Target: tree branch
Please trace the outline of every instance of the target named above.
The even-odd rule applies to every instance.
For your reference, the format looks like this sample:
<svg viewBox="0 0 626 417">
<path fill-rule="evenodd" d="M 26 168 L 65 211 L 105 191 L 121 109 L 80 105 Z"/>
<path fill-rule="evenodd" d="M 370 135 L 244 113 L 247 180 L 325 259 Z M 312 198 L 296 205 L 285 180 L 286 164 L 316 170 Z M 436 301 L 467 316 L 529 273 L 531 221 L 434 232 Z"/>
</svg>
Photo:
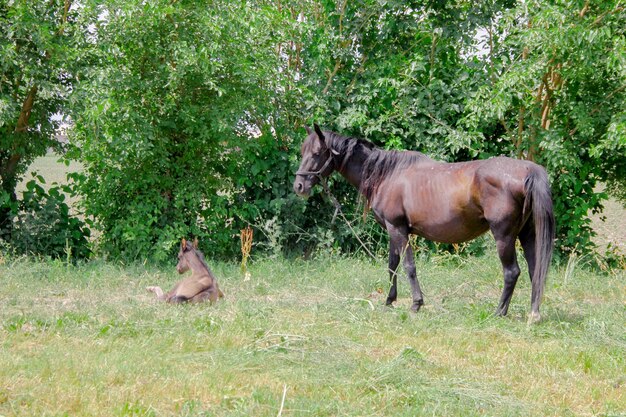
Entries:
<svg viewBox="0 0 626 417">
<path fill-rule="evenodd" d="M 347 0 L 344 0 L 341 5 L 340 7 L 339 24 L 339 34 L 341 38 L 343 27 L 343 19 L 345 15 L 345 11 L 347 3 Z"/>
<path fill-rule="evenodd" d="M 431 45 L 431 49 L 429 59 L 429 63 L 430 67 L 429 72 L 429 86 L 431 82 L 433 77 L 434 69 L 435 54 L 437 43 L 438 41 L 437 36 L 434 32 Z"/>
<path fill-rule="evenodd" d="M 506 123 L 505 119 L 502 117 L 500 117 L 499 120 L 500 123 L 505 130 L 508 136 L 512 137 L 512 132 Z"/>
<path fill-rule="evenodd" d="M 57 32 L 58 35 L 62 35 L 64 33 L 65 25 L 67 22 L 68 13 L 72 3 L 72 0 L 65 0 L 64 5 L 63 13 L 59 29 Z"/>
<path fill-rule="evenodd" d="M 587 0 L 584 6 L 579 13 L 579 17 L 582 18 L 583 18 L 587 11 L 588 11 L 589 7 L 589 0 Z"/>
<path fill-rule="evenodd" d="M 596 26 L 597 25 L 603 20 L 606 15 L 611 14 L 616 12 L 620 12 L 624 10 L 624 7 L 620 6 L 616 6 L 614 10 L 608 10 L 601 14 L 596 18 L 592 24 L 592 26 Z"/>
<path fill-rule="evenodd" d="M 27 130 L 29 121 L 35 98 L 38 88 L 35 84 L 30 90 L 27 97 L 23 103 L 22 108 L 14 132 L 17 133 L 22 133 Z"/>
<path fill-rule="evenodd" d="M 345 47 L 345 42 L 341 41 L 342 34 L 343 30 L 343 20 L 345 15 L 345 11 L 347 3 L 347 0 L 345 0 L 340 4 L 339 15 L 339 28 L 340 47 Z M 326 85 L 321 93 L 326 94 L 330 88 L 333 79 L 341 67 L 340 59 L 338 57 L 333 70 L 329 76 Z"/>
<path fill-rule="evenodd" d="M 323 90 L 322 92 L 323 94 L 327 94 L 328 90 L 329 90 L 332 83 L 334 77 L 337 73 L 341 67 L 341 64 L 339 59 L 337 59 L 333 70 L 330 74 L 327 81 L 326 85 Z"/>
<path fill-rule="evenodd" d="M 523 105 L 520 105 L 519 112 L 518 122 L 517 137 L 515 143 L 515 145 L 518 157 L 521 157 L 521 149 L 524 126 L 525 119 L 524 118 L 525 114 L 525 110 Z"/>
</svg>

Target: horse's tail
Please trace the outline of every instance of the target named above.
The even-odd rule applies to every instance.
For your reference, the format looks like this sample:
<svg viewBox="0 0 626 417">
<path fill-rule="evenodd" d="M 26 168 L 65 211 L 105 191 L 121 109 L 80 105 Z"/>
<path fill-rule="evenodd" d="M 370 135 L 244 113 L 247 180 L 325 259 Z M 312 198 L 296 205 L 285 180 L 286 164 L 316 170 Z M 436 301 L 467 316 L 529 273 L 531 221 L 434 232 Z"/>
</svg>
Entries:
<svg viewBox="0 0 626 417">
<path fill-rule="evenodd" d="M 531 311 L 531 320 L 539 320 L 539 306 L 541 302 L 545 285 L 547 273 L 549 268 L 554 246 L 555 224 L 550 186 L 546 170 L 536 165 L 527 176 L 524 185 L 526 196 L 524 207 L 525 216 L 531 213 L 535 229 L 535 263 L 532 282 Z"/>
</svg>

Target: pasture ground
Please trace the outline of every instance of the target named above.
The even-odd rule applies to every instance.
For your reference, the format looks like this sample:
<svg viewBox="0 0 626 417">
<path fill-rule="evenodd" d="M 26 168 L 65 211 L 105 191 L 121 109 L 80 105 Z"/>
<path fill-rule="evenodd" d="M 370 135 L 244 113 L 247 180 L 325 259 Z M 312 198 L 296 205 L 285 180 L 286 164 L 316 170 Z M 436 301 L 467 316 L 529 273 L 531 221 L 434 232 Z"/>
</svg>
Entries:
<svg viewBox="0 0 626 417">
<path fill-rule="evenodd" d="M 407 280 L 400 281 L 400 298 L 395 308 L 383 307 L 387 286 L 386 263 L 333 257 L 305 262 L 254 259 L 250 266 L 251 279 L 245 282 L 236 264 L 211 265 L 227 297 L 216 305 L 163 305 L 143 290 L 149 284 L 170 288 L 180 277 L 173 270 L 93 261 L 76 267 L 59 262 L 37 262 L 23 258 L 0 258 L 0 416 L 308 416 L 626 416 L 626 273 L 598 274 L 575 265 L 551 270 L 542 308 L 543 322 L 528 327 L 530 284 L 523 270 L 507 318 L 492 317 L 503 284 L 497 257 L 492 253 L 480 258 L 433 257 L 429 262 L 418 261 L 419 276 L 426 295 L 426 306 L 417 314 L 411 314 Z"/>
</svg>

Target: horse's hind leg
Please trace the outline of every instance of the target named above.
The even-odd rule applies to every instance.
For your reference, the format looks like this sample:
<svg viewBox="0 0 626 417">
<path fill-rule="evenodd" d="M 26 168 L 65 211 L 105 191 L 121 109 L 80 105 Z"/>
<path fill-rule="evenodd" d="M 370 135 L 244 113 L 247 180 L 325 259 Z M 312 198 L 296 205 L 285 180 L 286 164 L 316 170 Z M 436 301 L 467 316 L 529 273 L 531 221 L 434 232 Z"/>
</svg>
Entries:
<svg viewBox="0 0 626 417">
<path fill-rule="evenodd" d="M 216 301 L 218 299 L 219 295 L 219 291 L 214 288 L 211 288 L 199 293 L 190 299 L 191 303 L 207 302 L 207 301 L 212 303 Z"/>
<path fill-rule="evenodd" d="M 526 259 L 528 267 L 530 280 L 533 283 L 536 264 L 537 263 L 536 250 L 536 235 L 534 223 L 533 223 L 531 218 L 520 232 L 519 238 L 524 252 L 524 256 Z M 529 318 L 529 322 L 535 322 L 540 320 L 539 308 L 540 300 L 539 302 L 531 297 L 531 312 Z"/>
<path fill-rule="evenodd" d="M 181 304 L 186 302 L 189 301 L 189 298 L 184 296 L 177 295 L 173 295 L 173 296 L 167 298 L 166 301 L 167 303 L 176 304 Z"/>
<path fill-rule="evenodd" d="M 503 291 L 500 300 L 499 305 L 496 311 L 496 315 L 504 316 L 507 314 L 510 301 L 520 273 L 520 269 L 516 257 L 515 244 L 516 236 L 509 234 L 500 235 L 494 232 L 494 236 L 496 240 L 498 254 L 503 267 L 504 283 Z"/>
<path fill-rule="evenodd" d="M 535 249 L 536 245 L 535 234 L 535 229 L 532 220 L 529 220 L 522 230 L 519 235 L 520 242 L 522 246 L 527 263 L 529 271 L 529 275 L 531 284 L 533 280 L 533 276 L 535 268 L 536 260 L 536 253 Z"/>
</svg>

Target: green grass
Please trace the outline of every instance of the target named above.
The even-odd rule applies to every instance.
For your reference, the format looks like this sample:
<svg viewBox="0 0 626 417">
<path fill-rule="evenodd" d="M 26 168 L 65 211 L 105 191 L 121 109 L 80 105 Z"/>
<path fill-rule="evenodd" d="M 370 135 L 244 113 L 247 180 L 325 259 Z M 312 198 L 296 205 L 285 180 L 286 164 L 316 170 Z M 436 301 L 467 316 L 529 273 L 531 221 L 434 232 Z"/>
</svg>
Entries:
<svg viewBox="0 0 626 417">
<path fill-rule="evenodd" d="M 439 258 L 417 264 L 427 304 L 418 314 L 409 313 L 408 283 L 402 279 L 396 308 L 383 307 L 387 283 L 384 263 L 336 258 L 306 262 L 261 260 L 250 264 L 251 279 L 244 282 L 236 264 L 212 264 L 227 298 L 217 304 L 172 306 L 158 303 L 143 288 L 148 285 L 172 286 L 179 278 L 173 267 L 163 270 L 141 265 L 125 266 L 97 261 L 78 266 L 21 259 L 0 259 L 0 415 L 69 416 L 282 416 L 431 416 L 626 415 L 626 277 L 624 272 L 602 276 L 579 268 L 551 270 L 542 310 L 543 322 L 528 327 L 530 286 L 526 276 L 521 277 L 507 318 L 493 318 L 502 282 L 498 259 L 492 254 L 481 258 L 443 260 Z"/>
</svg>

